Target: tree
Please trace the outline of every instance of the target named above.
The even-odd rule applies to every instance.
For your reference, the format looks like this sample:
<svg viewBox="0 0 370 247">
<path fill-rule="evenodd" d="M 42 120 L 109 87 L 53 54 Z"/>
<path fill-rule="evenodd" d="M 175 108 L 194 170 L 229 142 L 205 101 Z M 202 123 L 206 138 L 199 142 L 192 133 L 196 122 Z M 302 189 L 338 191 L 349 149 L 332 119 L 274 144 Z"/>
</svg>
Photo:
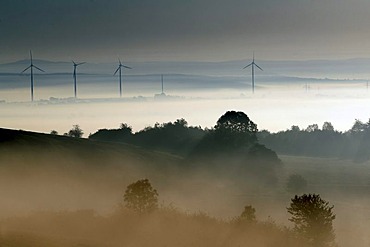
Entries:
<svg viewBox="0 0 370 247">
<path fill-rule="evenodd" d="M 241 215 L 240 216 L 240 220 L 242 220 L 248 222 L 254 222 L 256 221 L 256 217 L 255 212 L 256 212 L 255 208 L 254 208 L 250 205 L 247 206 L 246 205 Z"/>
<path fill-rule="evenodd" d="M 355 122 L 350 130 L 350 132 L 354 133 L 358 133 L 364 131 L 366 127 L 366 124 L 365 124 L 361 121 L 357 119 L 355 119 Z"/>
<path fill-rule="evenodd" d="M 219 118 L 214 128 L 214 132 L 209 132 L 214 134 L 215 142 L 219 143 L 222 149 L 229 149 L 234 150 L 244 146 L 244 147 L 249 146 L 257 142 L 257 131 L 258 133 L 257 125 L 252 121 L 249 118 L 244 112 L 228 111 Z"/>
<path fill-rule="evenodd" d="M 334 131 L 334 125 L 333 127 L 332 123 L 328 122 L 324 122 L 323 127 L 322 125 L 322 130 L 325 131 L 335 132 Z"/>
<path fill-rule="evenodd" d="M 131 134 L 132 134 L 132 127 L 130 126 L 126 123 L 121 123 L 119 129 L 121 130 L 125 130 Z"/>
<path fill-rule="evenodd" d="M 296 193 L 301 193 L 307 186 L 307 182 L 301 175 L 295 174 L 293 174 L 289 176 L 287 182 L 287 189 L 289 192 Z"/>
<path fill-rule="evenodd" d="M 131 209 L 139 213 L 145 213 L 150 212 L 154 210 L 158 207 L 158 194 L 156 190 L 152 187 L 148 179 L 142 179 L 127 186 L 126 190 L 124 194 L 124 200 L 126 208 Z"/>
<path fill-rule="evenodd" d="M 195 164 L 213 166 L 218 168 L 232 170 L 238 173 L 238 177 L 242 173 L 259 177 L 259 180 L 269 184 L 273 184 L 277 181 L 276 176 L 276 168 L 282 163 L 274 151 L 259 143 L 257 137 L 258 130 L 256 125 L 244 112 L 228 111 L 219 118 L 214 128 L 205 132 L 207 133 L 193 150 L 188 157 L 189 161 Z"/>
<path fill-rule="evenodd" d="M 219 118 L 216 124 L 215 129 L 218 130 L 227 130 L 231 132 L 240 133 L 245 133 L 255 137 L 256 133 L 258 132 L 257 125 L 249 119 L 249 118 L 244 112 L 228 111 L 226 113 Z"/>
<path fill-rule="evenodd" d="M 305 131 L 308 132 L 313 132 L 319 130 L 319 128 L 317 124 L 312 124 L 308 126 Z"/>
<path fill-rule="evenodd" d="M 83 135 L 84 134 L 82 130 L 79 125 L 73 125 L 73 128 L 70 130 L 69 131 L 67 134 L 68 136 L 77 138 L 81 138 Z"/>
<path fill-rule="evenodd" d="M 301 196 L 296 196 L 291 200 L 290 207 L 287 208 L 289 214 L 291 214 L 291 218 L 288 220 L 294 223 L 294 231 L 301 235 L 309 241 L 312 245 L 316 247 L 323 246 L 330 246 L 330 244 L 334 242 L 334 232 L 332 223 L 335 218 L 333 211 L 334 206 L 329 206 L 329 202 L 326 201 L 320 198 L 320 196 L 315 194 L 304 194 Z"/>
<path fill-rule="evenodd" d="M 58 132 L 55 130 L 53 130 L 49 133 L 52 135 L 58 135 Z"/>
<path fill-rule="evenodd" d="M 189 126 L 188 125 L 187 121 L 183 118 L 179 119 L 177 119 L 174 123 L 175 127 L 176 125 L 180 126 L 185 127 L 185 128 Z"/>
</svg>

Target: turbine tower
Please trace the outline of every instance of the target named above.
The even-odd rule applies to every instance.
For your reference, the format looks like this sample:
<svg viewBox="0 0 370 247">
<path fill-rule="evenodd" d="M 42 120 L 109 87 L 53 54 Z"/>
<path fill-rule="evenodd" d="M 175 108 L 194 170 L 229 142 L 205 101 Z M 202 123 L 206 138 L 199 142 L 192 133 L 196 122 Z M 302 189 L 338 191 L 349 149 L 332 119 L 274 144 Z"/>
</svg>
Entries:
<svg viewBox="0 0 370 247">
<path fill-rule="evenodd" d="M 46 72 L 45 71 L 39 68 L 33 64 L 33 62 L 32 53 L 30 49 L 30 66 L 29 66 L 21 72 L 21 74 L 28 70 L 29 68 L 30 70 L 30 79 L 31 95 L 31 101 L 34 101 L 34 87 L 33 72 L 33 68 L 35 68 L 40 71 L 42 72 Z"/>
<path fill-rule="evenodd" d="M 81 65 L 86 63 L 87 62 L 76 63 L 72 60 L 74 68 L 73 74 L 74 82 L 74 97 L 77 98 L 77 74 L 76 72 L 77 66 Z"/>
<path fill-rule="evenodd" d="M 121 63 L 120 59 L 118 59 L 119 63 L 118 67 L 114 74 L 115 76 L 116 74 L 119 70 L 119 83 L 120 97 L 122 97 L 122 74 L 121 70 L 122 72 L 122 66 L 123 68 L 132 69 L 131 67 L 126 66 Z"/>
<path fill-rule="evenodd" d="M 254 74 L 254 66 L 255 66 L 261 70 L 262 71 L 264 70 L 255 63 L 254 52 L 253 54 L 253 59 L 252 63 L 251 63 L 243 68 L 244 69 L 249 68 L 247 67 L 251 66 L 252 72 L 252 92 L 253 94 L 255 89 Z"/>
<path fill-rule="evenodd" d="M 161 82 L 162 90 L 161 94 L 164 95 L 164 91 L 163 78 L 163 74 L 161 74 Z"/>
</svg>

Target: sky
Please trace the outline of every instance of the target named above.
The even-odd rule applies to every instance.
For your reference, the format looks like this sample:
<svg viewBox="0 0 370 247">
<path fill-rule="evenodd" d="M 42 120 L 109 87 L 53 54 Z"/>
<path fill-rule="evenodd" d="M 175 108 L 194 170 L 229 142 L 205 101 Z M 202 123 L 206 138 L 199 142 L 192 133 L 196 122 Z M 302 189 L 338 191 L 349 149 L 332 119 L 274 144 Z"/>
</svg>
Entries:
<svg viewBox="0 0 370 247">
<path fill-rule="evenodd" d="M 27 58 L 29 49 L 33 50 L 35 57 L 56 61 L 64 61 L 74 59 L 95 62 L 103 62 L 114 61 L 119 57 L 126 61 L 217 61 L 234 60 L 250 58 L 254 50 L 259 59 L 272 60 L 342 59 L 364 57 L 370 57 L 370 33 L 367 28 L 370 21 L 370 1 L 365 0 L 196 0 L 43 0 L 0 0 L 0 64 Z"/>
</svg>

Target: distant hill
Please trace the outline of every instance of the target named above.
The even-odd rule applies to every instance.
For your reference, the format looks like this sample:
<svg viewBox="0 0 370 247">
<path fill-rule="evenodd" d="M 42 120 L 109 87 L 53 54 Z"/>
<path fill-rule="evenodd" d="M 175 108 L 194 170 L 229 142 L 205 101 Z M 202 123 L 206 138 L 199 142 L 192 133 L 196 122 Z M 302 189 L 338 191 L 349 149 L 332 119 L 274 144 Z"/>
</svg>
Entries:
<svg viewBox="0 0 370 247">
<path fill-rule="evenodd" d="M 264 71 L 258 71 L 257 76 L 275 76 L 279 77 L 283 76 L 290 77 L 323 79 L 325 78 L 340 79 L 365 79 L 369 78 L 368 68 L 370 67 L 370 59 L 350 59 L 346 60 L 332 60 L 280 61 L 256 60 L 256 63 L 264 69 Z M 133 68 L 132 70 L 125 70 L 125 74 L 132 75 L 141 75 L 180 74 L 219 77 L 227 77 L 231 76 L 240 77 L 250 77 L 250 70 L 243 70 L 243 67 L 251 62 L 249 58 L 244 60 L 220 61 L 216 62 L 200 61 L 189 61 L 185 62 L 171 61 L 147 61 L 137 62 L 123 61 L 123 63 Z M 103 63 L 83 61 L 87 63 L 78 67 L 78 73 L 108 75 L 112 75 L 116 69 L 118 64 L 116 61 Z M 43 69 L 48 73 L 72 73 L 73 69 L 72 61 L 54 61 L 34 59 L 34 64 Z M 19 73 L 29 65 L 29 60 L 21 60 L 10 63 L 0 64 L 0 73 Z"/>
</svg>

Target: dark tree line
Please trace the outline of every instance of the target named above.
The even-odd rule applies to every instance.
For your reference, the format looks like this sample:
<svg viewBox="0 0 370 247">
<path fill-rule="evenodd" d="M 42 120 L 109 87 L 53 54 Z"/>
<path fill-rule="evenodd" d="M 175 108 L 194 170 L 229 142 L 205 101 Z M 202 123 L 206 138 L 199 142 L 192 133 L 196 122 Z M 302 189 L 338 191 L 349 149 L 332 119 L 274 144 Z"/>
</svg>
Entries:
<svg viewBox="0 0 370 247">
<path fill-rule="evenodd" d="M 262 131 L 258 133 L 258 137 L 261 143 L 281 154 L 320 157 L 332 157 L 353 160 L 357 162 L 362 162 L 370 159 L 370 120 L 365 123 L 359 120 L 355 120 L 352 128 L 344 132 L 336 131 L 330 122 L 325 122 L 321 129 L 315 124 L 310 125 L 305 129 L 301 129 L 297 126 L 293 126 L 287 130 L 275 133 L 271 133 L 267 131 Z"/>
<path fill-rule="evenodd" d="M 121 124 L 120 129 L 101 129 L 89 136 L 89 139 L 102 141 L 117 142 L 121 142 L 131 144 L 153 150 L 166 152 L 185 157 L 204 136 L 206 131 L 201 129 L 200 127 L 196 127 L 188 126 L 188 123 L 183 119 L 178 119 L 174 122 L 170 122 L 161 124 L 157 123 L 152 127 L 147 127 L 135 133 L 132 132 L 132 128 L 126 124 Z"/>
</svg>

